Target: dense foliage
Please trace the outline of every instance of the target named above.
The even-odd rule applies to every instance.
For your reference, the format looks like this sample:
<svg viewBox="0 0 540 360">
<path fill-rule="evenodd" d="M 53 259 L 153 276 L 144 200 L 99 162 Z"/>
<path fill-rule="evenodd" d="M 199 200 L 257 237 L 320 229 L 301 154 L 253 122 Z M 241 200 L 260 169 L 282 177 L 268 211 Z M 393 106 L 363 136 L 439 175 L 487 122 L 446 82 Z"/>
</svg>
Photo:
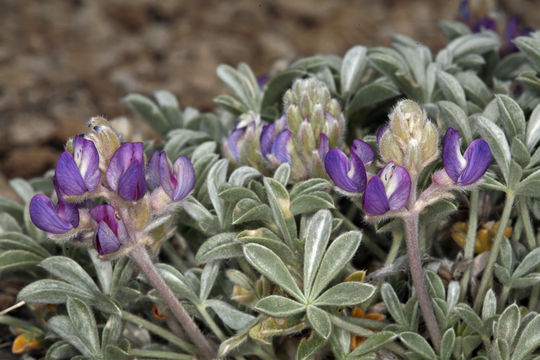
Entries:
<svg viewBox="0 0 540 360">
<path fill-rule="evenodd" d="M 32 311 L 32 320 L 1 314 L 0 321 L 18 335 L 12 350 L 27 353 L 24 357 L 120 359 L 124 358 L 189 359 L 202 354 L 192 342 L 134 256 L 127 256 L 135 245 L 110 229 L 131 217 L 140 234 L 132 237 L 155 258 L 157 271 L 221 357 L 240 359 L 538 359 L 540 343 L 540 245 L 535 228 L 540 215 L 540 31 L 514 39 L 517 52 L 500 51 L 502 41 L 496 33 L 485 29 L 475 34 L 460 22 L 443 22 L 440 27 L 450 41 L 438 54 L 408 37 L 396 35 L 391 48 L 354 46 L 342 57 L 323 54 L 299 60 L 261 84 L 246 64 L 220 66 L 216 71 L 231 93 L 216 97 L 217 110 L 203 114 L 192 108 L 181 110 L 174 95 L 158 90 L 152 99 L 134 93 L 123 101 L 164 139 L 160 143 L 148 142 L 126 155 L 125 165 L 115 165 L 115 150 L 135 147 L 128 138 L 120 139 L 113 149 L 99 148 L 100 134 L 116 134 L 105 120 L 94 118 L 90 137 L 104 163 L 92 168 L 102 185 L 74 158 L 82 177 L 74 191 L 69 180 L 53 185 L 53 171 L 30 181 L 15 179 L 10 183 L 24 205 L 0 197 L 0 273 L 13 273 L 29 283 L 17 295 Z M 415 280 L 410 284 L 408 214 L 417 208 L 415 242 L 423 256 L 418 258 L 434 320 L 431 327 Z M 77 237 L 71 233 L 83 225 L 64 215 L 63 201 L 77 203 L 80 213 L 109 203 L 132 213 L 106 217 L 108 208 L 95 209 Z M 399 135 L 397 118 L 417 121 L 407 142 L 381 146 L 389 130 Z M 421 207 L 395 198 L 407 176 Z M 52 236 L 42 230 L 55 215 L 65 236 Z M 66 165 L 75 146 L 88 146 L 79 136 L 67 147 Z M 137 215 L 144 201 L 150 214 L 139 227 Z M 34 194 L 49 213 L 30 211 Z M 190 179 L 193 170 L 196 182 L 182 186 L 183 174 Z M 415 140 L 421 144 L 415 152 L 404 149 Z M 454 153 L 467 149 L 464 164 Z M 478 159 L 490 150 L 493 161 Z M 431 197 L 433 184 L 439 184 L 437 197 Z M 454 154 L 446 155 L 443 146 L 453 146 Z M 105 183 L 104 192 L 88 196 Z M 435 175 L 437 171 L 446 171 L 444 181 Z M 390 113 L 390 130 L 384 128 Z M 171 172 L 167 158 L 175 163 Z"/>
</svg>

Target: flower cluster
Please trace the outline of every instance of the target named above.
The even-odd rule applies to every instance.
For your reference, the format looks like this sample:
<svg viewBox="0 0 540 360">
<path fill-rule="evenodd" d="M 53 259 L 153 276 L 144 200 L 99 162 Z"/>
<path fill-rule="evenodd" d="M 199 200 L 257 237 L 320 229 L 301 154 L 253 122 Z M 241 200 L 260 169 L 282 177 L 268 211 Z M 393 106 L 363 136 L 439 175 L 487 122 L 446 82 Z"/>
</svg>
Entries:
<svg viewBox="0 0 540 360">
<path fill-rule="evenodd" d="M 89 125 L 91 129 L 88 134 L 78 136 L 68 142 L 65 152 L 61 154 L 56 166 L 53 181 L 57 199 L 56 205 L 50 198 L 40 193 L 33 197 L 30 204 L 30 217 L 35 225 L 48 233 L 51 238 L 59 240 L 72 240 L 83 241 L 93 239 L 93 246 L 101 256 L 116 253 L 123 247 L 126 252 L 133 247 L 153 241 L 148 235 L 152 230 L 166 222 L 169 217 L 169 211 L 191 192 L 195 183 L 195 171 L 189 159 L 185 157 L 178 158 L 171 169 L 165 152 L 155 151 L 146 165 L 142 142 L 121 142 L 118 136 L 103 118 L 92 118 Z"/>
<path fill-rule="evenodd" d="M 470 27 L 473 32 L 479 32 L 485 29 L 500 33 L 504 41 L 501 48 L 501 54 L 506 54 L 519 51 L 513 41 L 514 39 L 520 36 L 528 36 L 533 30 L 522 25 L 516 17 L 512 17 L 508 19 L 501 16 L 495 9 L 490 7 L 486 2 L 482 2 L 466 0 L 462 0 L 459 7 L 459 17 Z"/>
<path fill-rule="evenodd" d="M 338 102 L 330 96 L 330 92 L 326 85 L 317 79 L 300 79 L 295 81 L 291 89 L 286 92 L 283 99 L 284 105 L 284 115 L 272 123 L 265 123 L 258 114 L 251 113 L 243 114 L 235 129 L 230 135 L 224 145 L 224 154 L 237 164 L 249 165 L 269 174 L 283 163 L 289 163 L 291 167 L 291 182 L 297 182 L 313 177 L 326 177 L 322 161 L 330 148 L 343 147 L 343 136 L 345 129 L 345 120 Z"/>
<path fill-rule="evenodd" d="M 412 191 L 416 195 L 416 185 L 418 176 L 424 168 L 438 158 L 438 133 L 433 123 L 428 120 L 424 111 L 412 100 L 404 100 L 399 102 L 390 116 L 390 122 L 378 131 L 377 140 L 380 157 L 385 164 L 376 174 L 369 171 L 373 166 L 376 155 L 370 145 L 359 139 L 354 140 L 350 150 L 350 158 L 340 149 L 330 149 L 324 160 L 326 171 L 339 190 L 349 196 L 360 196 L 363 192 L 362 207 L 367 216 L 380 216 L 392 212 L 396 213 L 408 206 L 408 211 L 418 211 L 415 198 L 412 204 L 408 205 Z M 419 198 L 422 202 L 419 207 L 424 207 L 438 195 L 452 189 L 475 185 L 481 178 L 491 162 L 491 152 L 488 144 L 480 139 L 473 141 L 462 156 L 460 149 L 459 131 L 449 128 L 444 138 L 442 157 L 444 168 L 433 175 L 433 183 Z"/>
</svg>

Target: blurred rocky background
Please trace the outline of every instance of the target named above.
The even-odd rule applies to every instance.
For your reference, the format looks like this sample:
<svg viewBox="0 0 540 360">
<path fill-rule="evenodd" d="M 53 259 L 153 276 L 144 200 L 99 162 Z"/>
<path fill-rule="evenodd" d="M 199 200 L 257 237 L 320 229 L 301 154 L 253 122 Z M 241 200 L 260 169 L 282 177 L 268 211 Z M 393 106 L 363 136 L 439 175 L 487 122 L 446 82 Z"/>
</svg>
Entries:
<svg viewBox="0 0 540 360">
<path fill-rule="evenodd" d="M 11 197 L 7 180 L 14 177 L 30 177 L 39 175 L 53 166 L 67 138 L 83 131 L 89 116 L 100 115 L 110 118 L 130 114 L 119 100 L 128 93 L 137 92 L 149 95 L 155 90 L 166 89 L 178 96 L 181 107 L 191 106 L 207 111 L 213 108 L 212 98 L 226 90 L 214 73 L 219 63 L 236 64 L 243 61 L 249 64 L 257 75 L 264 74 L 278 59 L 290 60 L 319 53 L 343 54 L 354 45 L 389 45 L 392 33 L 406 34 L 438 50 L 446 41 L 436 25 L 441 19 L 455 19 L 459 0 L 274 0 L 239 0 L 231 1 L 209 0 L 46 0 L 0 0 L 0 193 Z M 534 28 L 540 24 L 538 0 L 503 1 L 502 8 Z"/>
</svg>

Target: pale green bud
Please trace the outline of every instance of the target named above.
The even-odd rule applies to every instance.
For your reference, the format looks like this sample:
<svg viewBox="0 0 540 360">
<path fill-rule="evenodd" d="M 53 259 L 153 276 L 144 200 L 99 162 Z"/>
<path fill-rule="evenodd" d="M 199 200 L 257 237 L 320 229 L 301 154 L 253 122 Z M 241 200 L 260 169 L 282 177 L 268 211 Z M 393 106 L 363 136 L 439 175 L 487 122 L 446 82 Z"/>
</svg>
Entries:
<svg viewBox="0 0 540 360">
<path fill-rule="evenodd" d="M 287 112 L 289 127 L 292 132 L 297 132 L 299 129 L 301 123 L 303 122 L 304 118 L 300 112 L 299 108 L 296 104 L 292 104 L 288 107 Z"/>
</svg>

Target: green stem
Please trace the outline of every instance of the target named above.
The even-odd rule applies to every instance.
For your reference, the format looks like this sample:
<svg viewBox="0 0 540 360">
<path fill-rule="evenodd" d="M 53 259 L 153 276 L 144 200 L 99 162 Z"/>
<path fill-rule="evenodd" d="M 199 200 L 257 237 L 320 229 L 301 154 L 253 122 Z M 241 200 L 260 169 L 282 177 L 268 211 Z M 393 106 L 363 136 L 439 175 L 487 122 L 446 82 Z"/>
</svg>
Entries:
<svg viewBox="0 0 540 360">
<path fill-rule="evenodd" d="M 504 285 L 503 289 L 501 293 L 500 298 L 498 301 L 499 312 L 501 312 L 505 309 L 506 305 L 505 307 L 509 294 L 510 290 L 511 290 L 510 286 Z"/>
<path fill-rule="evenodd" d="M 158 272 L 153 263 L 147 251 L 144 247 L 140 246 L 135 248 L 131 251 L 130 256 L 137 264 L 150 283 L 158 292 L 163 299 L 168 304 L 170 310 L 185 330 L 191 341 L 198 347 L 206 359 L 213 359 L 215 356 L 215 351 L 189 314 L 182 305 Z"/>
<path fill-rule="evenodd" d="M 136 349 L 131 349 L 129 353 L 130 356 L 141 358 L 151 358 L 162 359 L 185 360 L 193 360 L 193 355 L 180 354 L 171 352 L 163 351 L 150 350 Z"/>
<path fill-rule="evenodd" d="M 331 314 L 329 314 L 332 323 L 337 326 L 342 328 L 350 332 L 363 337 L 368 337 L 374 334 L 374 332 L 368 329 L 362 327 L 356 324 L 350 322 L 341 317 Z"/>
<path fill-rule="evenodd" d="M 518 197 L 519 209 L 527 241 L 528 246 L 530 251 L 534 250 L 536 247 L 536 240 L 533 227 L 531 220 L 529 211 L 526 204 L 526 198 L 523 196 Z"/>
<path fill-rule="evenodd" d="M 386 257 L 385 265 L 391 265 L 394 261 L 397 256 L 403 240 L 403 234 L 404 233 L 396 231 L 392 232 L 392 238 L 393 236 L 391 247 L 388 252 L 387 259 Z"/>
<path fill-rule="evenodd" d="M 468 228 L 465 247 L 464 250 L 464 260 L 466 261 L 470 260 L 470 264 L 465 271 L 461 280 L 461 286 L 460 301 L 463 301 L 465 299 L 467 292 L 471 274 L 472 260 L 474 256 L 474 247 L 476 240 L 477 229 L 478 223 L 478 211 L 479 195 L 479 191 L 480 190 L 476 189 L 471 192 L 470 201 L 469 213 Z"/>
<path fill-rule="evenodd" d="M 515 197 L 515 195 L 512 190 L 507 190 L 504 209 L 501 218 L 489 257 L 488 262 L 484 271 L 474 303 L 474 311 L 479 312 L 483 303 L 485 295 L 493 279 L 493 271 L 500 249 L 506 227 L 510 218 L 511 212 Z"/>
<path fill-rule="evenodd" d="M 212 331 L 219 339 L 222 343 L 226 338 L 226 336 L 215 322 L 207 311 L 203 304 L 202 304 L 198 306 L 197 305 L 197 309 L 203 318 L 203 319 Z"/>
<path fill-rule="evenodd" d="M 177 346 L 181 349 L 189 353 L 194 354 L 199 353 L 196 347 L 181 339 L 174 334 L 151 322 L 145 319 L 130 313 L 126 311 L 122 311 L 122 318 L 127 321 L 133 323 L 142 327 L 168 341 L 173 344 Z"/>
<path fill-rule="evenodd" d="M 380 260 L 384 260 L 386 258 L 386 254 L 384 250 L 377 245 L 374 241 L 367 236 L 363 236 L 362 240 L 362 244 L 366 245 Z M 337 210 L 334 210 L 333 214 L 343 220 L 344 225 L 351 230 L 360 231 L 360 229 L 351 221 Z"/>
</svg>

